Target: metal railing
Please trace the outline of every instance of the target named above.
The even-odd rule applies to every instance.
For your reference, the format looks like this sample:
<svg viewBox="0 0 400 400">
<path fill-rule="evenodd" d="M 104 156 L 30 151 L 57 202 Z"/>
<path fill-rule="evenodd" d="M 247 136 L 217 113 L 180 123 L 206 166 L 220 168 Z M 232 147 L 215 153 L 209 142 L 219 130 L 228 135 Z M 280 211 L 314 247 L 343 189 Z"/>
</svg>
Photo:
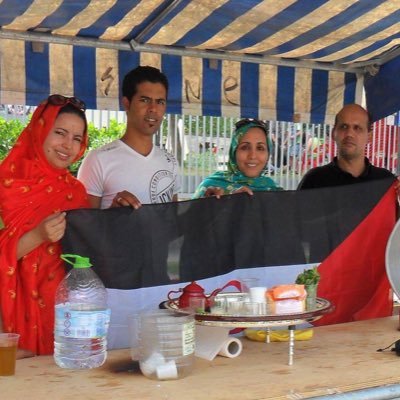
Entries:
<svg viewBox="0 0 400 400">
<path fill-rule="evenodd" d="M 155 139 L 157 144 L 163 146 L 176 155 L 179 161 L 182 173 L 182 189 L 181 198 L 190 198 L 197 186 L 203 179 L 216 170 L 225 170 L 227 164 L 230 141 L 230 137 L 237 119 L 229 118 L 205 117 L 197 117 L 182 115 L 167 115 Z M 310 169 L 330 162 L 336 154 L 336 145 L 332 138 L 332 127 L 328 125 L 302 124 L 287 122 L 266 121 L 266 123 L 273 146 L 269 161 L 268 175 L 286 190 L 295 190 L 302 177 Z M 397 159 L 399 127 L 395 125 L 393 116 L 374 123 L 371 143 L 367 146 L 366 155 L 374 165 L 386 168 L 395 173 L 397 169 Z"/>
<path fill-rule="evenodd" d="M 159 131 L 154 138 L 155 144 L 165 148 L 176 156 L 179 162 L 182 176 L 182 185 L 180 198 L 189 199 L 201 181 L 216 170 L 225 170 L 227 162 L 231 135 L 237 118 L 179 115 L 166 114 Z M 272 151 L 269 159 L 268 174 L 282 187 L 286 190 L 294 190 L 305 173 L 311 168 L 328 163 L 336 153 L 336 147 L 331 135 L 332 127 L 328 125 L 306 124 L 287 122 L 267 121 L 266 123 L 272 143 Z M 386 168 L 396 174 L 398 154 L 399 113 L 374 123 L 372 139 L 367 148 L 366 155 L 374 165 Z M 120 123 L 126 123 L 126 114 L 121 111 L 86 110 L 87 117 L 97 128 L 108 127 L 112 119 Z M 0 111 L 0 115 L 9 119 L 14 118 L 22 120 L 27 120 L 29 113 L 33 111 L 33 107 L 2 105 Z"/>
</svg>

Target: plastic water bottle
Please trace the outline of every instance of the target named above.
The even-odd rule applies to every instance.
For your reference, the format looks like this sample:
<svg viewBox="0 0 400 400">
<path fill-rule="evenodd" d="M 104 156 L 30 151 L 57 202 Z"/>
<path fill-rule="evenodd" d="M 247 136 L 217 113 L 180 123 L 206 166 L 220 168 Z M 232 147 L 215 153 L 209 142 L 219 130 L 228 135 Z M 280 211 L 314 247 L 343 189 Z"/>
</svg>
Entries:
<svg viewBox="0 0 400 400">
<path fill-rule="evenodd" d="M 110 311 L 107 307 L 107 292 L 102 282 L 92 269 L 89 258 L 76 255 L 66 254 L 60 256 L 63 260 L 73 265 L 73 269 L 68 273 L 57 289 L 55 301 L 54 359 L 57 365 L 63 368 L 82 369 L 99 367 L 105 362 L 107 355 L 107 342 L 106 337 L 110 319 Z"/>
</svg>

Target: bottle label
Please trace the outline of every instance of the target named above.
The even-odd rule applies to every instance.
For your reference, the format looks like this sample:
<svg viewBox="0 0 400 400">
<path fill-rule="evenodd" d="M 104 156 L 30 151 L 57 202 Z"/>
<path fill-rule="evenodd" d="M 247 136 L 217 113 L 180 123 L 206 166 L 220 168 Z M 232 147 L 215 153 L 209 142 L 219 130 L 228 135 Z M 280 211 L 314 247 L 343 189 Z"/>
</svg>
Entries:
<svg viewBox="0 0 400 400">
<path fill-rule="evenodd" d="M 184 356 L 192 354 L 195 350 L 195 322 L 193 321 L 188 323 L 183 324 L 182 339 L 182 344 L 183 354 Z"/>
<path fill-rule="evenodd" d="M 102 338 L 106 336 L 110 320 L 110 309 L 100 310 L 87 310 L 83 311 L 77 310 L 73 310 L 70 306 L 60 305 L 56 306 L 55 315 L 55 336 L 75 338 L 86 339 Z"/>
</svg>

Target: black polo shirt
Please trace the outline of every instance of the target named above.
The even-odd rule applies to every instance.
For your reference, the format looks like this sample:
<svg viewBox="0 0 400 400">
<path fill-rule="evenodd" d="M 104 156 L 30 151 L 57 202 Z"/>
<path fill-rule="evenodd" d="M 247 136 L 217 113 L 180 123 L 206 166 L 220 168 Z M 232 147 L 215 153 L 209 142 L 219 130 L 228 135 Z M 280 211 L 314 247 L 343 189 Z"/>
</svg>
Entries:
<svg viewBox="0 0 400 400">
<path fill-rule="evenodd" d="M 339 168 L 337 161 L 337 157 L 334 157 L 333 161 L 326 165 L 313 168 L 305 174 L 298 186 L 297 190 L 316 188 L 338 186 L 364 182 L 374 180 L 387 178 L 391 177 L 395 180 L 395 176 L 391 172 L 384 168 L 380 168 L 372 165 L 366 157 L 365 160 L 365 169 L 361 175 L 357 177 L 355 177 L 349 173 Z"/>
</svg>

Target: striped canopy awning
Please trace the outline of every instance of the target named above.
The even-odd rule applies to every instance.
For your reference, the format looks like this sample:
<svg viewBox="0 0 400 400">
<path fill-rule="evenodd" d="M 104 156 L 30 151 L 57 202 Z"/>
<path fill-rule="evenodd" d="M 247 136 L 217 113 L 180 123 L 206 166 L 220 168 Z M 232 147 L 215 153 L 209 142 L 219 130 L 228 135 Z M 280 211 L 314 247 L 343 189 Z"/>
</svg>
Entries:
<svg viewBox="0 0 400 400">
<path fill-rule="evenodd" d="M 261 119 L 330 123 L 343 104 L 353 102 L 362 103 L 365 87 L 366 103 L 376 120 L 400 109 L 399 82 L 397 74 L 399 63 L 400 0 L 119 0 L 0 0 L 0 103 L 35 105 L 51 93 L 80 96 L 92 109 L 120 109 L 120 82 L 125 73 L 139 64 L 159 67 L 169 77 L 170 85 L 168 112 L 175 113 L 256 117 Z"/>
</svg>

